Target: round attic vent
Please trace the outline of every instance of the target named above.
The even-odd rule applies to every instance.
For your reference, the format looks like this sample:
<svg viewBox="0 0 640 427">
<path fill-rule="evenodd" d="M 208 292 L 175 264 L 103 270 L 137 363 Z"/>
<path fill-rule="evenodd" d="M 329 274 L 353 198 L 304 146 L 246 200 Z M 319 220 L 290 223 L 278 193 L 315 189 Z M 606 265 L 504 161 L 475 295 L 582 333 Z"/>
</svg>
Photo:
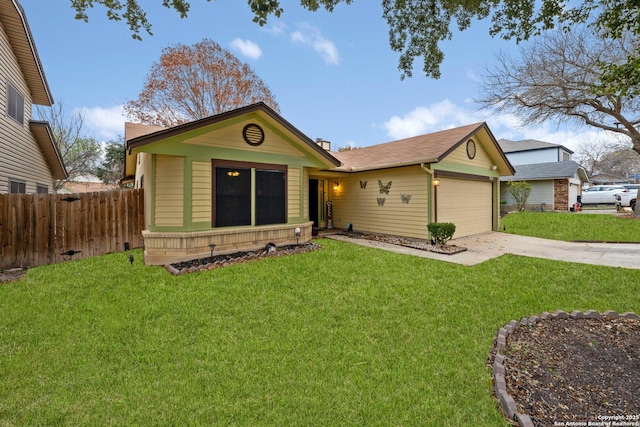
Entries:
<svg viewBox="0 0 640 427">
<path fill-rule="evenodd" d="M 265 136 L 264 132 L 262 128 L 256 124 L 247 124 L 243 129 L 243 138 L 248 144 L 253 146 L 257 146 L 263 143 Z"/>
</svg>

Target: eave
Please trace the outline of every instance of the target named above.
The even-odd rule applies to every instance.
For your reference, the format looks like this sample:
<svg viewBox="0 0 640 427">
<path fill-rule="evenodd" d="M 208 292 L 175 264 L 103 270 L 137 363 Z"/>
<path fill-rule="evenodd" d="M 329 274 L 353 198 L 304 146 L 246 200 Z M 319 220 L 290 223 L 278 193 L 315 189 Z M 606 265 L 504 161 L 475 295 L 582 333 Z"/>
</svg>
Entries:
<svg viewBox="0 0 640 427">
<path fill-rule="evenodd" d="M 61 156 L 54 139 L 53 134 L 48 122 L 38 121 L 29 121 L 30 129 L 50 168 L 54 179 L 60 180 L 65 179 L 69 176 L 68 175 Z"/>
<path fill-rule="evenodd" d="M 54 101 L 46 79 L 44 71 L 22 6 L 15 0 L 0 0 L 0 21 L 19 64 L 30 92 L 33 104 L 51 106 Z"/>
</svg>

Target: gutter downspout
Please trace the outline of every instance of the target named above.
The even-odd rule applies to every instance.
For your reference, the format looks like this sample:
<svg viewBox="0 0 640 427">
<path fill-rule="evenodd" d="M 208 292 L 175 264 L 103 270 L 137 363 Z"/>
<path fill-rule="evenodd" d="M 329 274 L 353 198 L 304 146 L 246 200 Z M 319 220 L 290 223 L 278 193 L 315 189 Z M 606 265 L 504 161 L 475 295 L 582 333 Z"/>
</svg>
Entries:
<svg viewBox="0 0 640 427">
<path fill-rule="evenodd" d="M 434 177 L 434 171 L 432 170 L 423 163 L 421 163 L 420 168 L 430 175 L 428 192 L 429 196 L 428 215 L 428 224 L 433 222 L 435 203 L 434 187 L 433 183 Z"/>
</svg>

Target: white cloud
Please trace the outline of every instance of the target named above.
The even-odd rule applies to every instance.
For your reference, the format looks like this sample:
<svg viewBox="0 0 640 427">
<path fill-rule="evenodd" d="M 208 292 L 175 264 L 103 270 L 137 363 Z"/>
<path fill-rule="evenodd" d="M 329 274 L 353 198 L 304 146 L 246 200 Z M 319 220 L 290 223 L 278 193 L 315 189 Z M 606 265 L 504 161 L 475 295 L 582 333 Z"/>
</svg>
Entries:
<svg viewBox="0 0 640 427">
<path fill-rule="evenodd" d="M 100 107 L 84 108 L 78 109 L 80 113 L 84 115 L 84 131 L 90 136 L 95 138 L 100 141 L 106 141 L 113 140 L 124 134 L 124 123 L 126 119 L 123 112 L 123 105 L 119 105 L 106 108 Z"/>
<path fill-rule="evenodd" d="M 574 151 L 578 151 L 581 145 L 590 142 L 602 140 L 611 141 L 612 143 L 619 142 L 615 134 L 590 127 L 576 124 L 570 125 L 545 124 L 534 126 L 529 125 L 523 126 L 516 116 L 509 114 L 498 114 L 487 112 L 478 112 L 453 103 L 447 99 L 427 106 L 420 106 L 401 116 L 397 115 L 392 117 L 381 125 L 391 139 L 401 139 L 409 137 L 479 122 L 486 121 L 494 136 L 498 139 L 520 140 L 533 139 L 562 145 Z"/>
<path fill-rule="evenodd" d="M 285 23 L 281 21 L 276 21 L 276 23 L 267 27 L 263 27 L 262 29 L 268 33 L 270 33 L 274 35 L 279 36 L 284 34 L 287 27 Z"/>
<path fill-rule="evenodd" d="M 240 52 L 240 54 L 251 59 L 256 60 L 262 56 L 262 52 L 259 46 L 255 43 L 249 40 L 243 40 L 239 38 L 235 38 L 230 44 L 233 49 Z"/>
<path fill-rule="evenodd" d="M 483 118 L 476 113 L 454 104 L 447 99 L 442 101 L 425 107 L 418 107 L 403 116 L 394 116 L 382 124 L 389 137 L 396 139 L 400 139 L 418 135 L 470 124 L 476 122 L 483 121 Z"/>
<path fill-rule="evenodd" d="M 313 48 L 323 59 L 324 63 L 327 65 L 338 65 L 340 62 L 340 56 L 337 48 L 334 42 L 323 37 L 319 29 L 308 24 L 298 24 L 298 30 L 291 33 L 290 38 L 294 43 L 298 43 L 304 46 Z"/>
</svg>

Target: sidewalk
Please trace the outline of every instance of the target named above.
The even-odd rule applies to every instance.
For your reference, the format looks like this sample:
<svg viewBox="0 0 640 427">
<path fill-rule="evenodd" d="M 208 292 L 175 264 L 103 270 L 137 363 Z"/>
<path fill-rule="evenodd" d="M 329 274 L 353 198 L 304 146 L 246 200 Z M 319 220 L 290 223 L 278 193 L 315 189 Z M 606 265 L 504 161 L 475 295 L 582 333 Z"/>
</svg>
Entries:
<svg viewBox="0 0 640 427">
<path fill-rule="evenodd" d="M 578 263 L 627 268 L 640 269 L 640 244 L 614 243 L 581 243 L 567 242 L 523 236 L 499 232 L 491 232 L 483 234 L 451 240 L 451 244 L 467 248 L 467 251 L 452 255 L 445 255 L 393 245 L 381 242 L 357 239 L 339 235 L 326 235 L 325 237 L 404 254 L 450 262 L 471 266 L 505 254 L 509 254 Z"/>
</svg>

